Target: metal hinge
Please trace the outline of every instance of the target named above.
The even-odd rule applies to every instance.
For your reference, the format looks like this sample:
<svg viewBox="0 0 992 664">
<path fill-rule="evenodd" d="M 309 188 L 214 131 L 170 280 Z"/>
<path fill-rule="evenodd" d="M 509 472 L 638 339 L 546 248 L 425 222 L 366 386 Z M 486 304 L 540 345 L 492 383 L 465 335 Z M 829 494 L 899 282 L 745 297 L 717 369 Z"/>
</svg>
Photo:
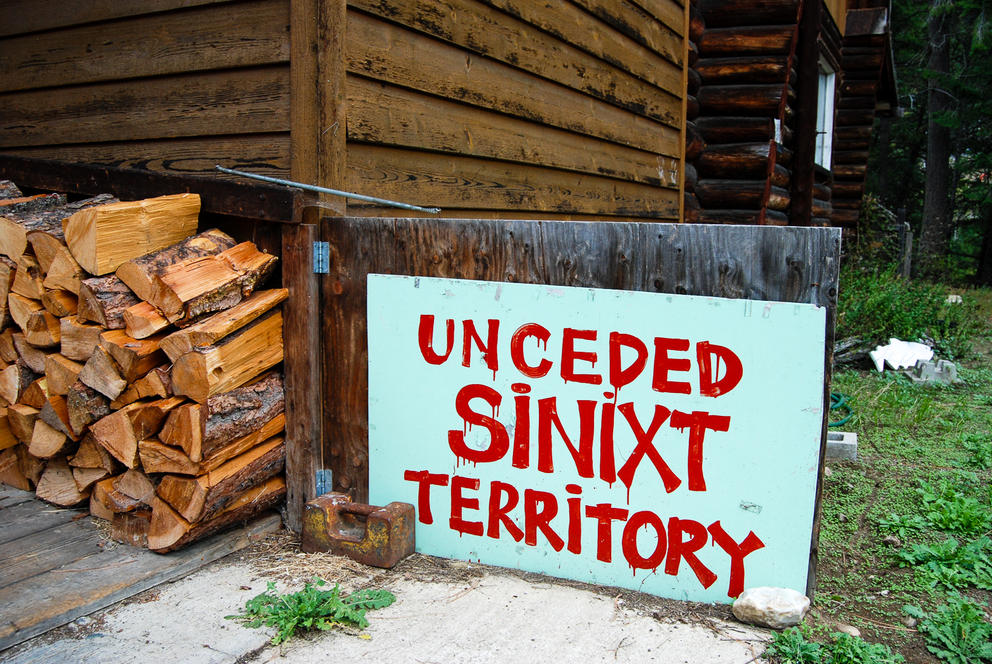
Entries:
<svg viewBox="0 0 992 664">
<path fill-rule="evenodd" d="M 313 244 L 313 272 L 316 274 L 329 274 L 329 242 L 315 241 Z"/>
<path fill-rule="evenodd" d="M 333 490 L 333 479 L 331 470 L 322 469 L 320 470 L 316 470 L 315 479 L 315 492 L 316 496 L 320 496 Z"/>
</svg>

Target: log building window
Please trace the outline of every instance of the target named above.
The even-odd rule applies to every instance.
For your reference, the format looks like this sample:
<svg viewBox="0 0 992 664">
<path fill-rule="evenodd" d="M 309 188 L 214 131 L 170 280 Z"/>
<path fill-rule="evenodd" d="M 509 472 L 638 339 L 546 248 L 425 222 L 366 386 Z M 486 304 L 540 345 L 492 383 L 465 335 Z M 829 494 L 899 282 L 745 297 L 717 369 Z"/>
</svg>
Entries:
<svg viewBox="0 0 992 664">
<path fill-rule="evenodd" d="M 819 78 L 817 108 L 816 137 L 815 154 L 814 159 L 815 163 L 829 170 L 831 166 L 831 160 L 836 74 L 829 64 L 821 58 L 819 64 Z"/>
</svg>

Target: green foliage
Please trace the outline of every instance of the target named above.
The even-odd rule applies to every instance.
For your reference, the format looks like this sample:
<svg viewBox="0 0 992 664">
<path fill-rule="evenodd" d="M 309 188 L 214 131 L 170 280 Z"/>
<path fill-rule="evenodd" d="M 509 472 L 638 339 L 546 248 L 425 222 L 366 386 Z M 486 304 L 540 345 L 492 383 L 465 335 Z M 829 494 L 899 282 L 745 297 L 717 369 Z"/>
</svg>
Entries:
<svg viewBox="0 0 992 664">
<path fill-rule="evenodd" d="M 980 469 L 992 469 L 992 436 L 986 433 L 982 434 L 978 434 L 970 433 L 963 436 L 961 441 L 969 456 L 966 462 L 968 466 Z"/>
<path fill-rule="evenodd" d="M 981 329 L 974 302 L 969 297 L 961 304 L 947 304 L 947 288 L 938 285 L 902 279 L 893 268 L 876 270 L 855 265 L 842 270 L 838 303 L 837 338 L 856 337 L 875 343 L 886 342 L 891 336 L 908 341 L 932 339 L 938 351 L 951 358 L 960 357 L 968 352 L 971 340 Z"/>
<path fill-rule="evenodd" d="M 963 588 L 972 586 L 992 590 L 992 540 L 984 536 L 962 546 L 954 537 L 932 545 L 920 544 L 896 552 L 896 559 L 901 566 L 913 568 L 915 573 L 920 580 L 932 586 L 940 585 L 949 588 Z"/>
<path fill-rule="evenodd" d="M 818 664 L 823 662 L 824 650 L 819 643 L 808 641 L 800 630 L 794 626 L 781 632 L 776 633 L 772 642 L 763 654 L 764 658 L 773 660 L 778 664 Z"/>
<path fill-rule="evenodd" d="M 978 500 L 967 496 L 955 485 L 946 482 L 936 487 L 927 482 L 921 482 L 917 491 L 921 498 L 925 512 L 925 517 L 933 527 L 942 531 L 966 535 L 984 532 L 992 525 L 992 516 L 989 512 L 989 507 Z"/>
<path fill-rule="evenodd" d="M 921 620 L 918 628 L 925 636 L 928 649 L 939 658 L 951 664 L 979 664 L 992 661 L 992 627 L 983 615 L 983 606 L 958 595 L 953 595 L 948 603 L 928 616 L 918 607 L 908 605 L 903 608 L 907 614 Z"/>
<path fill-rule="evenodd" d="M 930 523 L 926 519 L 921 516 L 916 514 L 908 515 L 900 515 L 892 513 L 887 517 L 882 517 L 877 520 L 879 528 L 882 532 L 895 534 L 900 538 L 904 540 L 911 535 L 919 532 L 929 527 Z"/>
<path fill-rule="evenodd" d="M 800 629 L 793 627 L 776 634 L 772 642 L 763 654 L 764 658 L 772 660 L 778 664 L 900 664 L 905 660 L 901 655 L 893 653 L 886 645 L 869 643 L 860 638 L 840 633 L 835 633 L 833 643 L 822 644 L 807 640 L 806 636 Z"/>
<path fill-rule="evenodd" d="M 342 594 L 338 585 L 329 590 L 321 590 L 327 583 L 318 577 L 313 584 L 307 583 L 302 591 L 277 596 L 274 592 L 275 586 L 271 581 L 267 585 L 267 590 L 247 602 L 242 613 L 225 617 L 253 628 L 264 626 L 276 627 L 277 632 L 270 643 L 276 645 L 289 639 L 299 630 L 328 630 L 340 627 L 350 627 L 363 629 L 369 625 L 364 613 L 368 610 L 386 607 L 395 602 L 395 596 L 388 591 L 380 589 L 366 589 L 347 595 Z"/>
</svg>

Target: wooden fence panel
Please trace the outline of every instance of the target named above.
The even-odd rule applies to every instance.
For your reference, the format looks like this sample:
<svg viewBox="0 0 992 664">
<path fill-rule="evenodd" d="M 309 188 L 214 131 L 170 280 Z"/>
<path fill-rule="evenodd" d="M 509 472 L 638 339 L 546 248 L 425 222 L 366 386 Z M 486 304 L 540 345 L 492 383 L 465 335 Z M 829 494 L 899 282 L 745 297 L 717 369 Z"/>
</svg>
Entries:
<svg viewBox="0 0 992 664">
<path fill-rule="evenodd" d="M 561 221 L 508 221 L 340 218 L 323 220 L 321 234 L 331 247 L 331 269 L 322 289 L 323 350 L 325 354 L 324 458 L 332 470 L 336 489 L 352 491 L 357 500 L 364 501 L 368 496 L 367 401 L 366 275 L 373 273 L 535 283 L 818 304 L 828 308 L 828 348 L 832 346 L 832 316 L 836 303 L 840 242 L 838 229 L 787 227 L 746 227 L 618 222 L 605 224 Z"/>
</svg>

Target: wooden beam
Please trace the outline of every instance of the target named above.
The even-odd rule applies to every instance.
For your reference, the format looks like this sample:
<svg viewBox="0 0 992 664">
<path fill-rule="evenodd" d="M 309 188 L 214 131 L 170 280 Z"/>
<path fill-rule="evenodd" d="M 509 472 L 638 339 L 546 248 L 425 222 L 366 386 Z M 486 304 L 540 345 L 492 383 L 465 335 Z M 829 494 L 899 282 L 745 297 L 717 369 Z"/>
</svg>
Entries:
<svg viewBox="0 0 992 664">
<path fill-rule="evenodd" d="M 80 194 L 110 193 L 125 201 L 183 192 L 199 192 L 201 199 L 201 212 L 235 216 L 251 219 L 289 223 L 294 199 L 301 195 L 290 188 L 260 183 L 247 184 L 210 177 L 195 177 L 151 172 L 147 170 L 128 169 L 70 163 L 35 158 L 0 155 L 0 177 L 14 181 L 25 187 Z"/>
<path fill-rule="evenodd" d="M 815 173 L 814 169 L 819 81 L 819 45 L 818 38 L 822 7 L 822 2 L 809 0 L 803 3 L 796 54 L 798 71 L 796 116 L 793 149 L 791 205 L 789 216 L 790 225 L 810 225 Z"/>
<path fill-rule="evenodd" d="M 346 0 L 290 0 L 290 102 L 291 180 L 336 189 L 343 188 L 346 154 L 345 53 Z M 343 214 L 346 208 L 345 199 L 337 197 L 325 196 L 320 199 L 334 213 Z"/>
<path fill-rule="evenodd" d="M 289 297 L 283 304 L 284 325 L 293 333 L 284 335 L 284 356 L 286 427 L 287 527 L 297 532 L 302 529 L 303 504 L 316 497 L 316 471 L 324 468 L 322 425 L 322 362 L 320 324 L 321 301 L 317 278 L 313 271 L 313 242 L 319 239 L 317 226 L 311 222 L 319 220 L 319 210 L 311 207 L 300 210 L 300 217 L 305 223 L 283 228 L 283 283 L 289 290 Z"/>
</svg>

